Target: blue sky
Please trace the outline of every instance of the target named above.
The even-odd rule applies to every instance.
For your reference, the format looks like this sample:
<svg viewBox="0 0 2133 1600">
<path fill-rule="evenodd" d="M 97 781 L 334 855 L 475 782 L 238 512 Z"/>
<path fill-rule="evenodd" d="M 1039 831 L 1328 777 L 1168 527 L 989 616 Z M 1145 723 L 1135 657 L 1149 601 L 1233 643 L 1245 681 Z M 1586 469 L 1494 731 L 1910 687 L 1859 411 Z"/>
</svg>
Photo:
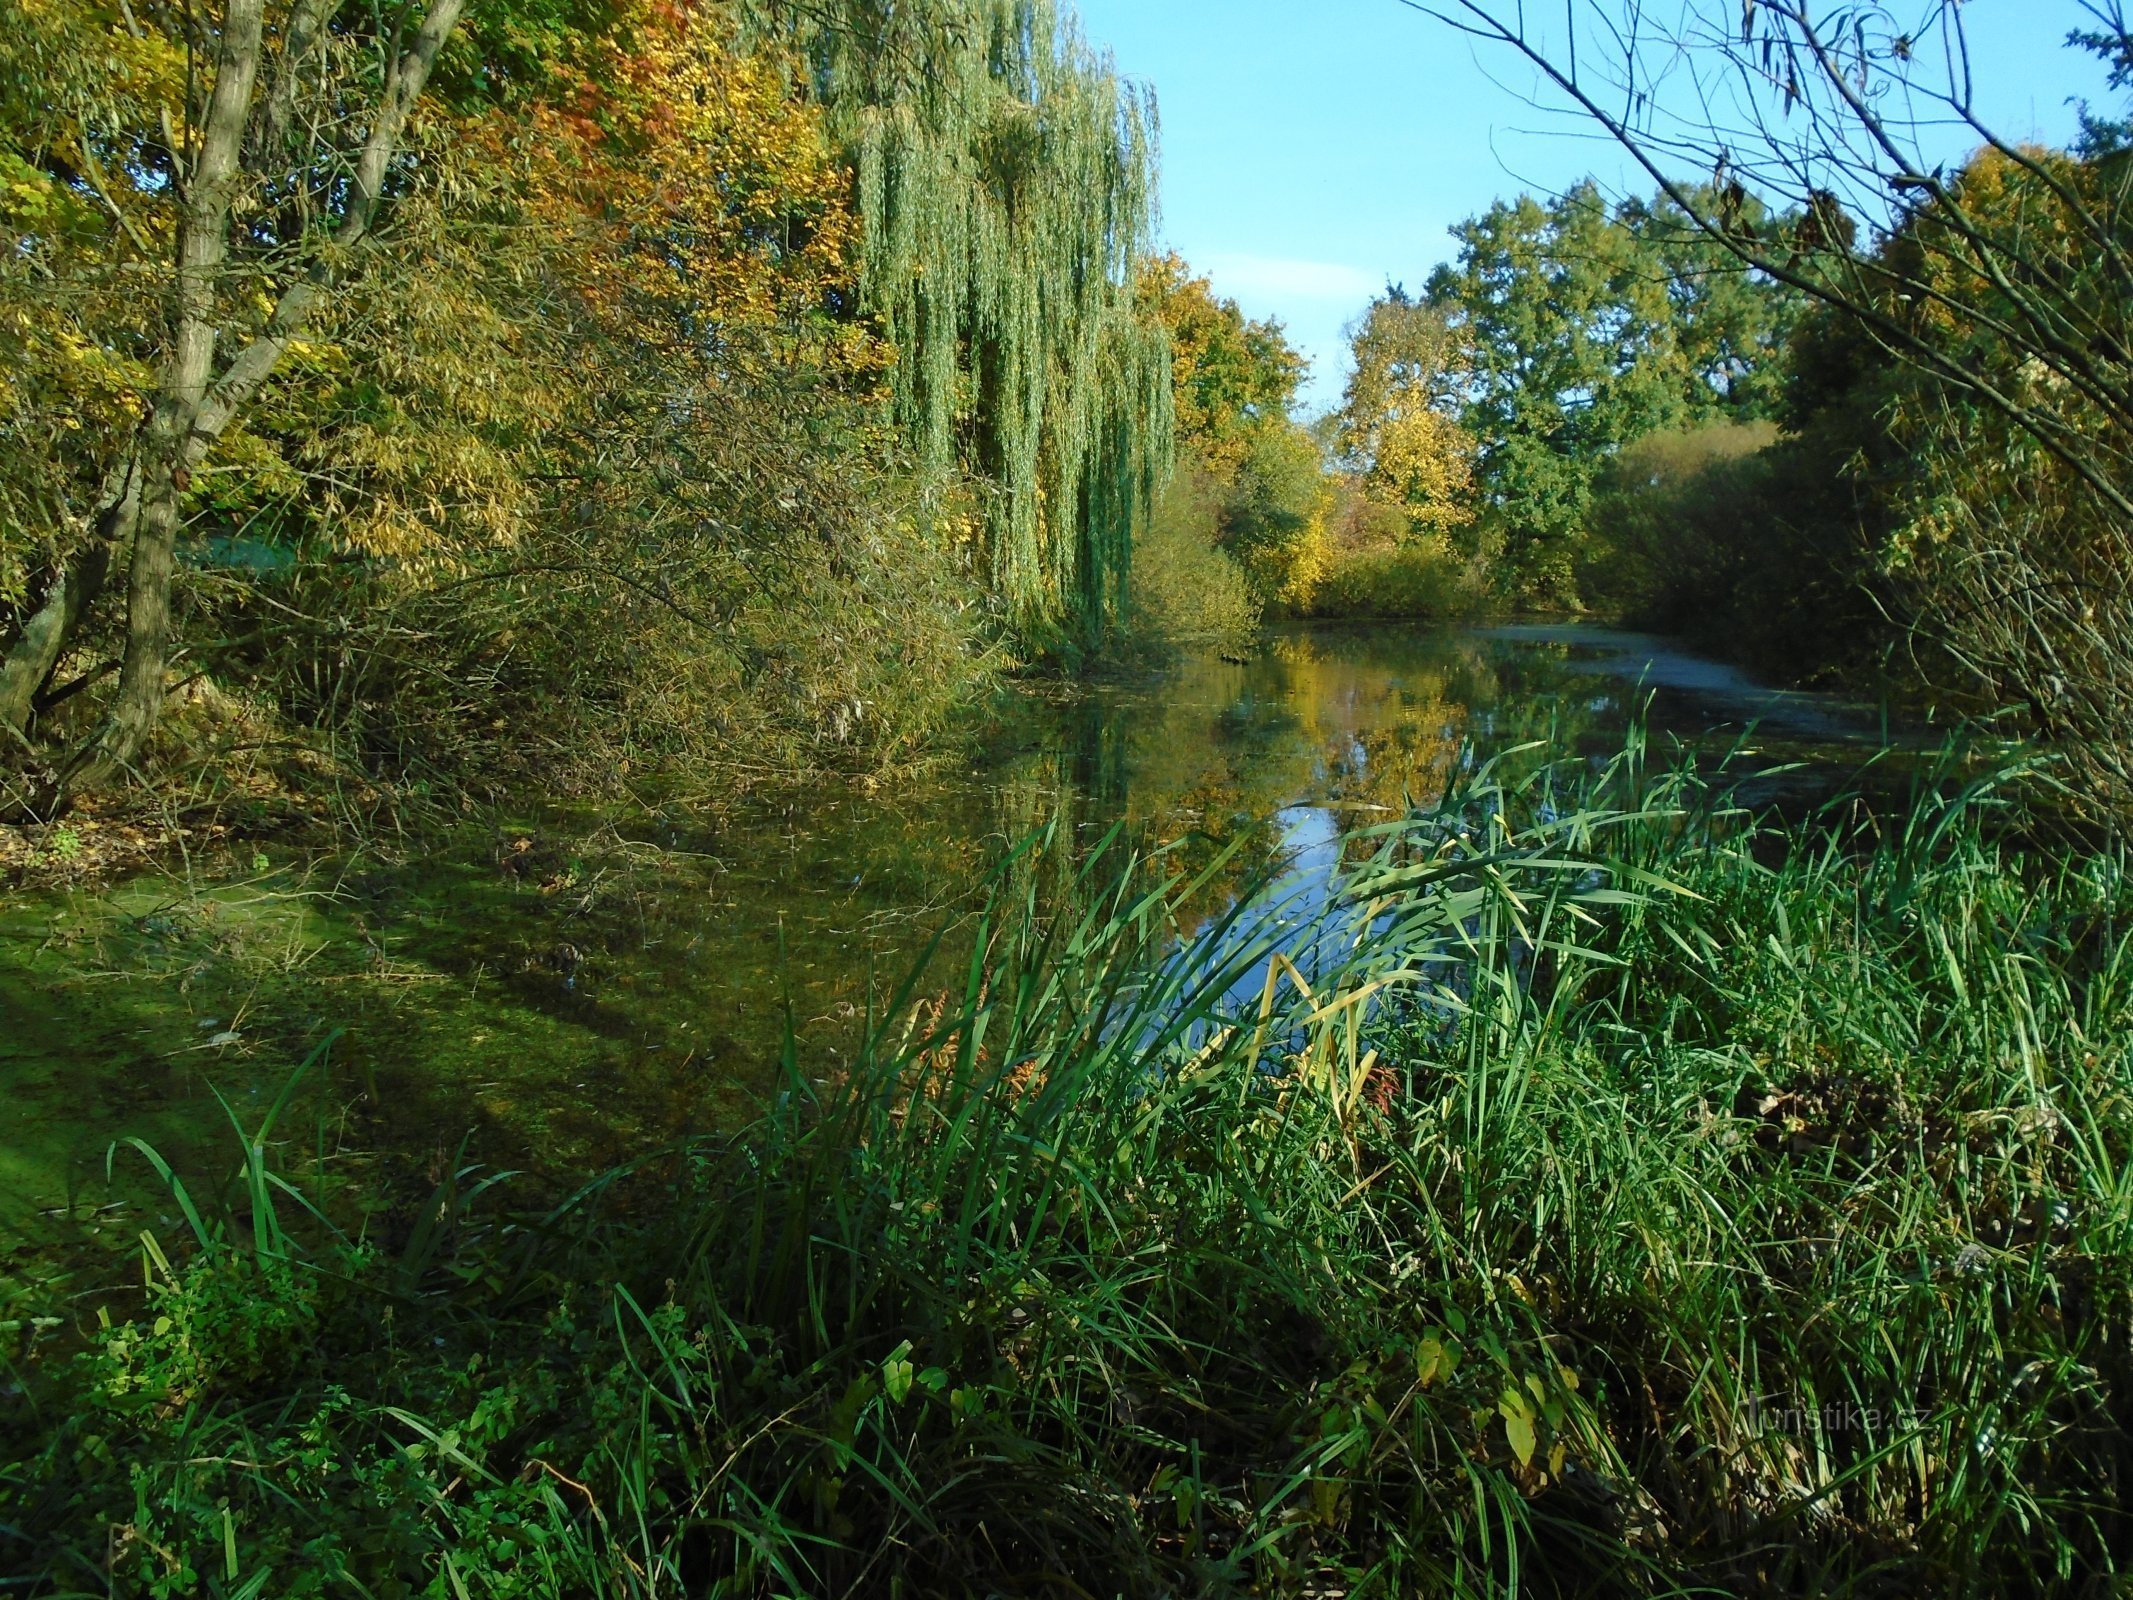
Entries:
<svg viewBox="0 0 2133 1600">
<path fill-rule="evenodd" d="M 1279 316 L 1315 364 L 1307 405 L 1327 404 L 1339 396 L 1344 326 L 1390 278 L 1416 287 L 1450 251 L 1449 225 L 1520 189 L 1555 192 L 1590 172 L 1613 192 L 1646 190 L 1613 144 L 1523 102 L 1533 80 L 1508 55 L 1483 52 L 1442 24 L 1390 0 L 1078 0 L 1089 41 L 1113 51 L 1121 71 L 1154 84 L 1162 114 L 1164 233 L 1170 243 L 1255 316 Z M 2100 75 L 2088 58 L 2064 50 L 2059 41 L 2083 19 L 2078 0 L 1970 0 L 1964 11 L 1988 122 L 2005 133 L 2063 143 L 2076 125 L 2067 97 L 2100 94 Z"/>
</svg>

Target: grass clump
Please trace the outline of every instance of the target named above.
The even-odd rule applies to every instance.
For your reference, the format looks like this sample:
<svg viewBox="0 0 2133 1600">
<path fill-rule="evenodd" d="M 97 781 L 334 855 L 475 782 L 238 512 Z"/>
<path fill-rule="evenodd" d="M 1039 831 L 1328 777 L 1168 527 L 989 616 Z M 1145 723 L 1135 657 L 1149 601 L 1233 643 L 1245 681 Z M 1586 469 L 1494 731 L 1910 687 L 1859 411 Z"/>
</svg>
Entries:
<svg viewBox="0 0 2133 1600">
<path fill-rule="evenodd" d="M 1040 910 L 1011 867 L 969 969 L 946 995 L 911 982 L 887 1006 L 858 1067 L 829 1083 L 799 1073 L 756 1126 L 613 1173 L 552 1212 L 516 1216 L 470 1171 L 363 1239 L 329 1229 L 272 1163 L 272 1127 L 250 1136 L 229 1224 L 189 1208 L 190 1256 L 150 1246 L 145 1294 L 74 1358 L 22 1366 L 26 1414 L 0 1495 L 0 1551 L 28 1594 L 2086 1594 L 2107 1592 L 2128 1559 L 2129 1291 L 2133 877 L 2117 854 L 2017 849 L 1976 789 L 1881 820 L 1857 808 L 1796 828 L 1750 823 L 1692 778 L 1649 775 L 1635 747 L 1597 778 L 1474 779 L 1359 846 L 1332 902 L 1246 900 L 1177 945 L 1194 885 L 1084 868 L 1072 912 Z"/>
</svg>

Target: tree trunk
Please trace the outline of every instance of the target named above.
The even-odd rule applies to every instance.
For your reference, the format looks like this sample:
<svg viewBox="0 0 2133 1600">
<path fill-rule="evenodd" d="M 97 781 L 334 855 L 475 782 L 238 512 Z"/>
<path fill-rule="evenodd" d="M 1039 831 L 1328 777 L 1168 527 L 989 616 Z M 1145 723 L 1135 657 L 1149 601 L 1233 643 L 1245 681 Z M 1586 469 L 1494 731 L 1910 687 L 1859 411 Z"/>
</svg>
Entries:
<svg viewBox="0 0 2133 1600">
<path fill-rule="evenodd" d="M 190 170 L 182 174 L 170 349 L 151 412 L 116 495 L 107 495 L 92 542 L 56 580 L 0 666 L 0 727 L 22 736 L 39 693 L 130 542 L 126 647 L 113 707 L 97 734 L 56 773 L 0 798 L 0 811 L 52 816 L 75 794 L 127 770 L 142 753 L 160 718 L 171 651 L 175 547 L 190 475 L 269 377 L 352 251 L 368 238 L 404 128 L 465 0 L 434 0 L 412 38 L 390 56 L 375 115 L 350 175 L 345 210 L 332 235 L 333 250 L 282 292 L 263 328 L 216 375 L 217 285 L 229 254 L 232 205 L 244 178 L 245 133 L 262 64 L 265 0 L 228 0 L 215 50 L 215 75 Z M 298 0 L 284 43 L 284 58 L 261 118 L 262 140 L 270 148 L 287 140 L 295 74 L 316 47 L 329 0 Z"/>
<path fill-rule="evenodd" d="M 127 643 L 116 705 L 102 731 L 61 771 L 54 810 L 77 788 L 95 785 L 134 761 L 160 714 L 169 645 L 170 586 L 181 497 L 194 458 L 192 435 L 214 374 L 217 281 L 229 250 L 229 217 L 241 176 L 242 146 L 261 58 L 265 0 L 228 0 L 217 43 L 215 75 L 195 157 L 184 177 L 170 353 L 144 435 L 130 577 Z"/>
<path fill-rule="evenodd" d="M 60 569 L 35 612 L 28 618 L 0 670 L 0 726 L 25 741 L 37 694 L 51 678 L 87 607 L 108 571 L 108 562 L 95 563 L 98 548 L 94 547 Z M 102 564 L 104 572 L 92 570 Z"/>
<path fill-rule="evenodd" d="M 103 731 L 61 772 L 61 795 L 104 782 L 131 763 L 143 749 L 161 714 L 171 638 L 171 591 L 175 565 L 175 538 L 180 519 L 180 490 L 167 480 L 143 505 L 138 525 L 128 584 L 128 636 L 116 699 Z"/>
<path fill-rule="evenodd" d="M 264 0 L 230 0 L 220 41 L 215 86 L 181 221 L 175 341 L 157 406 L 146 431 L 129 588 L 127 644 L 114 708 L 100 733 L 61 772 L 53 806 L 128 769 L 145 747 L 161 715 L 171 643 L 171 590 L 183 495 L 191 473 L 265 381 L 337 275 L 334 259 L 322 260 L 281 295 L 263 330 L 215 378 L 215 283 L 228 253 L 229 216 L 261 53 Z M 389 62 L 378 108 L 352 174 L 348 204 L 332 239 L 340 257 L 365 242 L 402 132 L 465 0 L 435 0 L 407 48 Z M 295 35 L 304 35 L 315 6 L 299 6 Z M 292 36 L 291 49 L 309 49 L 308 40 Z"/>
<path fill-rule="evenodd" d="M 0 667 L 0 732 L 18 736 L 1 742 L 24 744 L 38 694 L 50 680 L 87 611 L 102 594 L 119 555 L 130 543 L 139 506 L 135 462 L 129 458 L 104 496 L 87 544 L 58 571 L 35 611 L 28 617 Z"/>
</svg>

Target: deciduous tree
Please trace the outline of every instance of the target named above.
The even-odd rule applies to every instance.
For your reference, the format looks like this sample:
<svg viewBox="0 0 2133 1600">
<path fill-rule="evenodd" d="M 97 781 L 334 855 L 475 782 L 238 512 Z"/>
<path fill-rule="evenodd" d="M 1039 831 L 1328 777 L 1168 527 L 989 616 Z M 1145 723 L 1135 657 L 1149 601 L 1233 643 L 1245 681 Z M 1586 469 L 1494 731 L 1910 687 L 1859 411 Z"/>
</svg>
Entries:
<svg viewBox="0 0 2133 1600">
<path fill-rule="evenodd" d="M 1971 687 L 2025 708 L 2087 777 L 2091 798 L 2116 813 L 2133 809 L 2133 700 L 2117 645 L 2133 602 L 2114 532 L 2133 524 L 2133 236 L 2125 225 L 2133 183 L 2122 112 L 2086 110 L 2083 148 L 2070 156 L 2028 146 L 1988 124 L 1979 105 L 1992 66 L 1971 52 L 1962 7 L 1947 3 L 1905 18 L 1878 7 L 1819 8 L 1802 0 L 1696 0 L 1666 15 L 1613 0 L 1577 0 L 1556 20 L 1485 0 L 1418 5 L 1525 58 L 1557 101 L 1611 133 L 1711 245 L 1830 309 L 1848 338 L 1873 345 L 1915 375 L 1902 411 L 1918 474 L 1912 537 L 1892 554 L 1911 573 L 1922 656 L 1965 664 Z M 2133 27 L 2120 0 L 2099 0 L 2069 44 L 2102 57 L 2114 94 L 2133 80 Z M 1977 144 L 1979 157 L 1955 167 L 1943 155 L 1951 127 Z M 1775 224 L 1751 214 L 1758 202 L 1781 214 Z"/>
<path fill-rule="evenodd" d="M 1363 496 L 1394 512 L 1410 536 L 1441 537 L 1472 523 L 1474 439 L 1458 422 L 1459 401 L 1471 360 L 1445 307 L 1414 298 L 1395 284 L 1366 310 L 1351 334 L 1352 367 L 1340 410 L 1334 415 L 1332 442 Z"/>
<path fill-rule="evenodd" d="M 980 553 L 988 578 L 1028 645 L 1089 643 L 1103 636 L 1122 600 L 1133 534 L 1170 469 L 1173 391 L 1167 342 L 1135 305 L 1135 281 L 1150 244 L 1155 202 L 1154 101 L 1087 45 L 1051 0 L 921 0 L 907 7 L 843 0 L 824 5 L 755 0 L 756 29 L 792 49 L 854 179 L 862 234 L 858 302 L 899 353 L 890 377 L 896 416 L 924 466 L 941 478 L 960 472 L 986 483 Z"/>
<path fill-rule="evenodd" d="M 4 76 L 35 80 L 54 45 L 68 55 L 101 39 L 126 66 L 120 94 L 58 103 L 56 129 L 34 123 L 13 128 L 12 176 L 36 198 L 14 211 L 11 271 L 38 278 L 20 294 L 34 305 L 43 290 L 63 302 L 71 282 L 49 274 L 76 265 L 92 289 L 120 281 L 152 306 L 129 345 L 99 349 L 102 330 L 62 330 L 58 337 L 102 365 L 139 373 L 139 421 L 106 448 L 94 488 L 58 509 L 75 525 L 44 534 L 45 567 L 8 625 L 0 678 L 0 725 L 18 740 L 84 615 L 117 570 L 127 574 L 127 626 L 117 694 L 94 739 L 18 787 L 13 804 L 49 811 L 72 789 L 102 781 L 134 760 L 161 713 L 172 646 L 171 592 L 178 530 L 195 478 L 367 247 L 404 179 L 410 121 L 461 12 L 462 0 L 434 0 L 423 10 L 386 19 L 327 0 L 228 0 L 220 14 L 88 9 L 71 13 L 51 36 L 20 12 L 6 23 Z M 72 260 L 66 225 L 92 208 L 109 217 L 108 250 Z M 86 90 L 82 63 L 62 64 L 62 78 Z"/>
<path fill-rule="evenodd" d="M 1215 477 L 1227 480 L 1243 465 L 1254 429 L 1287 418 L 1307 368 L 1303 356 L 1290 345 L 1278 321 L 1248 319 L 1234 300 L 1218 295 L 1209 279 L 1195 274 L 1175 252 L 1146 261 L 1138 288 L 1144 313 L 1160 323 L 1169 336 L 1173 365 L 1172 384 L 1178 445 Z"/>
</svg>

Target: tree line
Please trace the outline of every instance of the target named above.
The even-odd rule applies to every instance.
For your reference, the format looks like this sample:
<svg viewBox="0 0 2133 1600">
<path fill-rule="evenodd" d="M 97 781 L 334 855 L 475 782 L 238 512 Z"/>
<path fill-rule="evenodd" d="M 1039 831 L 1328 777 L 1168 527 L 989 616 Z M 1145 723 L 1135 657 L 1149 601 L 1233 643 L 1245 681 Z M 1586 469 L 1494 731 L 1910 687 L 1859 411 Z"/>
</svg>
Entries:
<svg viewBox="0 0 2133 1600">
<path fill-rule="evenodd" d="M 1278 523 L 1257 522 L 1217 496 L 1200 517 L 1215 548 L 1263 572 L 1271 526 L 1280 570 L 1251 588 L 1260 609 L 1308 615 L 1447 616 L 1501 608 L 1597 613 L 1677 634 L 1786 682 L 1874 683 L 1912 701 L 1999 717 L 2053 749 L 2081 807 L 2117 814 L 2133 803 L 2133 589 L 2129 591 L 2128 374 L 2133 371 L 2130 126 L 2122 114 L 2083 105 L 2080 136 L 2065 150 L 2007 140 L 1982 119 L 1960 10 L 1938 7 L 1916 38 L 1876 12 L 1841 31 L 1790 0 L 1692 9 L 1676 24 L 1580 0 L 1584 28 L 1554 39 L 1521 12 L 1474 3 L 1441 10 L 1471 33 L 1523 53 L 1567 104 L 1618 137 L 1657 185 L 1650 196 L 1611 200 L 1589 181 L 1555 197 L 1504 200 L 1454 228 L 1455 254 L 1415 292 L 1394 283 L 1351 326 L 1351 375 L 1340 406 L 1309 424 L 1323 463 L 1315 488 L 1290 478 Z M 2133 87 L 2133 32 L 2120 5 L 2103 3 L 2067 46 L 2100 62 L 2112 93 Z M 1672 61 L 1706 88 L 1731 83 L 1730 115 L 1654 97 Z M 1961 161 L 1927 159 L 1952 126 L 1971 144 Z M 1222 479 L 1221 459 L 1182 430 L 1180 450 Z"/>
<path fill-rule="evenodd" d="M 1152 108 L 1047 5 L 957 0 L 907 7 L 545 0 L 391 13 L 331 0 L 233 0 L 218 11 L 125 0 L 10 0 L 0 30 L 0 722 L 9 812 L 44 817 L 160 758 L 220 750 L 224 781 L 294 751 L 379 806 L 540 778 L 597 787 L 706 764 L 786 768 L 841 749 L 885 761 L 914 751 L 1002 661 L 1080 653 L 1121 626 L 1131 534 L 1170 467 L 1169 353 L 1134 297 L 1153 210 Z"/>
<path fill-rule="evenodd" d="M 1658 188 L 1652 207 L 1704 277 L 1782 312 L 1756 344 L 1720 341 L 1730 358 L 1763 350 L 1761 383 L 1703 420 L 1679 413 L 1653 432 L 1601 441 L 1600 461 L 1581 471 L 1575 413 L 1599 417 L 1602 389 L 1539 387 L 1539 428 L 1520 428 L 1517 410 L 1466 407 L 1503 469 L 1492 509 L 1515 511 L 1506 541 L 1546 550 L 1583 488 L 1593 494 L 1569 556 L 1512 562 L 1513 582 L 1610 604 L 1795 678 L 1848 675 L 1869 664 L 1917 697 L 1995 715 L 2047 743 L 2080 806 L 2120 816 L 2133 804 L 2133 603 L 2128 441 L 2133 372 L 2130 126 L 2123 110 L 2080 103 L 2080 133 L 2065 150 L 2009 138 L 1979 108 L 1993 66 L 1972 48 L 1961 6 L 1932 6 L 1907 19 L 1877 8 L 1817 8 L 1798 0 L 1697 0 L 1664 17 L 1610 0 L 1580 0 L 1547 17 L 1484 0 L 1417 1 L 1428 12 L 1534 69 L 1544 101 L 1608 132 Z M 2064 42 L 2118 98 L 2133 84 L 2133 30 L 2121 0 L 2097 0 Z M 1463 228 L 1456 315 L 1472 316 L 1477 233 Z M 1627 295 L 1613 301 L 1622 327 L 1636 320 Z"/>
<path fill-rule="evenodd" d="M 1508 606 L 1575 609 L 1614 599 L 1595 563 L 1595 529 L 1624 449 L 1652 436 L 1713 427 L 1757 436 L 1781 410 L 1800 296 L 1709 243 L 1666 196 L 1611 204 L 1589 180 L 1558 197 L 1505 200 L 1453 229 L 1457 252 L 1415 292 L 1394 283 L 1351 324 L 1348 376 L 1339 406 L 1309 419 L 1295 409 L 1305 364 L 1277 322 L 1252 320 L 1176 257 L 1150 264 L 1141 293 L 1171 337 L 1179 465 L 1143 548 L 1145 610 L 1209 627 L 1233 614 L 1440 616 Z M 1196 609 L 1180 580 L 1190 571 L 1199 596 L 1236 592 L 1235 602 Z"/>
<path fill-rule="evenodd" d="M 1504 607 L 1599 611 L 1686 635 L 1794 682 L 1891 672 L 1910 693 L 2017 716 L 2068 754 L 2090 799 L 2116 810 L 2133 794 L 2127 352 L 2126 124 L 2092 109 L 2072 150 L 2009 144 L 1975 116 L 1967 77 L 1936 84 L 1921 62 L 1964 60 L 1956 12 L 1938 53 L 1880 23 L 1835 39 L 1800 6 L 1756 0 L 1726 26 L 1654 34 L 1640 11 L 1572 57 L 1480 3 L 1445 14 L 1513 50 L 1646 163 L 1652 194 L 1507 199 L 1457 227 L 1452 260 L 1363 310 L 1340 405 L 1303 416 L 1299 352 L 1154 241 L 1154 106 L 1051 5 L 1009 0 L 701 0 L 444 0 L 392 17 L 332 0 L 229 0 L 219 13 L 130 0 L 4 0 L 0 100 L 0 810 L 41 818 L 161 761 L 237 794 L 329 788 L 360 812 L 542 784 L 589 791 L 739 781 L 822 762 L 916 757 L 1002 667 L 1113 654 L 1120 640 L 1240 639 L 1267 615 L 1447 617 Z M 1666 51 L 1741 83 L 1741 127 L 1614 111 L 1593 85 L 1639 86 Z M 1888 88 L 1973 130 L 1977 154 L 1953 169 L 1927 161 Z M 2128 86 L 2128 32 L 2108 5 L 2074 42 Z"/>
</svg>

